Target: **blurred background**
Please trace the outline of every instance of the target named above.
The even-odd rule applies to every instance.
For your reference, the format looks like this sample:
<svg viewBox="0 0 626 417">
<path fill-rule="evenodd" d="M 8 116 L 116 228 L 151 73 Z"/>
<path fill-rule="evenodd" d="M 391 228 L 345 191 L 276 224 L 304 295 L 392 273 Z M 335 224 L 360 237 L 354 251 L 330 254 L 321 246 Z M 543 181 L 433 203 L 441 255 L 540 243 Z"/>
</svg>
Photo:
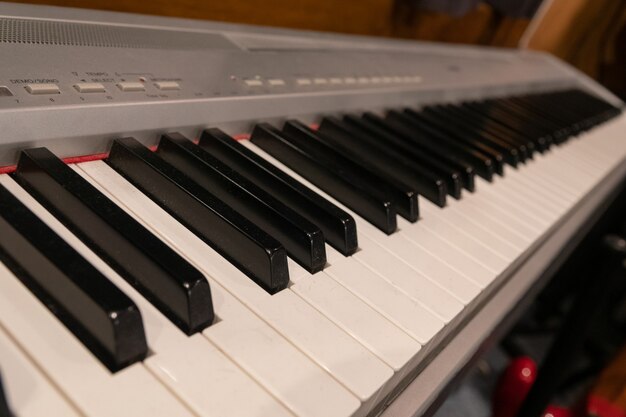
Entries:
<svg viewBox="0 0 626 417">
<path fill-rule="evenodd" d="M 21 2 L 159 15 L 345 33 L 504 47 L 518 47 L 547 51 L 565 60 L 599 81 L 624 99 L 626 94 L 626 0 L 357 0 L 242 0 L 220 1 L 191 0 L 27 0 Z"/>
</svg>

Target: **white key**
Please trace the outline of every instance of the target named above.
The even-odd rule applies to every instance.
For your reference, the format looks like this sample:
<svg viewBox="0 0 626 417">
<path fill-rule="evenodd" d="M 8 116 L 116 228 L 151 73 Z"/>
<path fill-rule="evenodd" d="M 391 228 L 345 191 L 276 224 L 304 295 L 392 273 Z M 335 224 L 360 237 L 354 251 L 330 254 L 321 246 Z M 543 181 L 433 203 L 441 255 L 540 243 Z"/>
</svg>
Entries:
<svg viewBox="0 0 626 417">
<path fill-rule="evenodd" d="M 431 207 L 428 205 L 422 205 L 422 211 L 424 216 L 435 217 L 473 238 L 478 239 L 486 245 L 492 250 L 509 261 L 513 260 L 522 252 L 522 248 L 515 246 L 509 241 L 494 232 L 494 230 L 482 224 L 475 219 L 468 219 L 457 212 L 446 209 L 442 210 L 437 207 Z"/>
<path fill-rule="evenodd" d="M 36 298 L 29 291 L 4 265 L 0 264 L 0 324 L 16 343 L 81 412 L 90 416 L 100 416 L 104 417 L 116 415 L 150 416 L 192 416 L 187 408 L 166 389 L 141 363 L 137 363 L 113 374 L 99 362 L 65 326 Z"/>
<path fill-rule="evenodd" d="M 363 401 L 369 399 L 393 375 L 393 371 L 364 347 L 299 297 L 289 290 L 283 291 L 271 296 L 161 209 L 105 164 L 99 161 L 79 165 L 80 169 L 86 172 L 92 179 L 97 181 L 103 189 L 112 199 L 120 204 L 155 233 L 159 235 L 202 271 L 217 281 L 273 327 L 285 336 L 312 359 L 316 361 Z"/>
<path fill-rule="evenodd" d="M 379 274 L 357 261 L 355 257 L 346 257 L 342 255 L 332 247 L 327 247 L 327 253 L 330 264 L 324 269 L 324 273 L 332 277 L 353 294 L 357 296 L 379 313 L 414 337 L 421 344 L 427 343 L 443 326 L 447 321 L 440 318 L 418 300 L 412 298 L 391 284 Z M 351 271 L 346 274 L 338 271 Z M 306 279 L 312 278 L 310 274 Z"/>
<path fill-rule="evenodd" d="M 401 330 L 389 320 L 384 317 L 385 314 L 370 306 L 359 298 L 355 293 L 338 282 L 325 272 L 334 264 L 354 259 L 345 257 L 332 248 L 328 247 L 328 259 L 331 263 L 321 272 L 312 275 L 297 264 L 290 265 L 290 273 L 298 277 L 289 288 L 303 298 L 360 342 L 391 367 L 396 373 L 420 352 L 421 346 L 416 340 Z"/>
<path fill-rule="evenodd" d="M 511 189 L 522 194 L 527 198 L 531 200 L 540 202 L 546 210 L 559 214 L 557 218 L 563 214 L 573 206 L 577 199 L 570 194 L 565 194 L 560 187 L 548 182 L 538 183 L 536 177 L 549 174 L 539 174 L 526 171 L 511 181 Z"/>
<path fill-rule="evenodd" d="M 422 200 L 421 205 L 421 210 L 423 214 L 423 219 L 420 219 L 421 226 L 432 233 L 436 233 L 440 238 L 452 245 L 455 245 L 475 259 L 480 260 L 497 272 L 504 270 L 509 264 L 505 256 L 501 255 L 497 252 L 489 247 L 479 239 L 443 221 L 437 216 L 432 215 L 432 212 L 441 210 L 437 206 L 427 201 Z"/>
<path fill-rule="evenodd" d="M 290 414 L 258 385 L 250 379 L 202 336 L 198 335 L 189 338 L 173 324 L 109 266 L 68 230 L 42 206 L 16 184 L 5 180 L 4 185 L 34 213 L 137 304 L 141 312 L 149 348 L 152 354 L 142 362 L 147 367 L 195 412 L 202 416 L 218 416 L 225 415 L 258 416 L 261 409 L 274 415 L 286 416 Z M 244 395 L 248 400 L 243 404 L 238 404 L 237 399 Z M 214 375 L 222 375 L 219 379 Z"/>
<path fill-rule="evenodd" d="M 341 325 L 342 328 L 358 328 L 364 330 L 352 335 L 397 372 L 401 370 L 421 349 L 420 344 L 383 317 L 365 303 L 359 302 L 345 303 L 345 300 L 351 300 L 354 295 L 337 282 L 331 279 L 323 279 L 320 273 L 305 278 L 293 285 L 291 289 L 321 311 L 332 320 Z"/>
<path fill-rule="evenodd" d="M 468 255 L 463 251 L 443 240 L 436 234 L 418 224 L 419 222 L 412 224 L 401 218 L 398 218 L 398 225 L 400 228 L 400 233 L 413 243 L 419 246 L 437 258 L 452 266 L 456 269 L 461 271 L 475 283 L 483 288 L 491 282 L 496 273 L 496 268 L 490 268 L 480 261 L 475 259 Z"/>
<path fill-rule="evenodd" d="M 225 354 L 244 369 L 296 415 L 300 417 L 334 416 L 339 417 L 352 416 L 360 405 L 359 400 L 350 393 L 269 326 L 263 322 L 235 299 L 221 286 L 210 280 L 214 305 L 222 321 L 204 330 L 203 334 L 216 345 Z M 246 401 L 243 397 L 238 401 Z"/>
<path fill-rule="evenodd" d="M 467 221 L 474 221 L 479 223 L 492 231 L 504 240 L 509 242 L 519 248 L 525 250 L 533 239 L 514 230 L 513 226 L 507 225 L 506 220 L 502 218 L 501 213 L 487 207 L 483 207 L 478 203 L 470 201 L 467 197 L 460 201 L 450 201 L 443 214 L 448 216 L 448 212 L 454 212 Z"/>
<path fill-rule="evenodd" d="M 494 204 L 488 197 L 479 193 L 471 197 L 456 203 L 456 208 L 466 210 L 473 215 L 482 217 L 486 217 L 500 226 L 500 228 L 506 229 L 521 238 L 520 242 L 523 241 L 527 243 L 534 241 L 537 237 L 539 232 L 520 219 L 514 214 Z M 480 179 L 476 180 L 480 183 Z"/>
<path fill-rule="evenodd" d="M 430 341 L 443 327 L 444 322 L 420 304 L 411 299 L 394 287 L 389 285 L 386 281 L 377 276 L 363 265 L 359 263 L 347 261 L 334 264 L 325 271 L 336 280 L 356 294 L 367 303 L 414 338 L 423 345 Z"/>
<path fill-rule="evenodd" d="M 556 214 L 560 209 L 553 206 L 549 209 L 545 208 L 548 203 L 544 200 L 542 205 L 537 204 L 536 196 L 529 195 L 525 188 L 517 187 L 508 177 L 504 186 L 513 192 L 503 196 L 499 193 L 504 187 L 495 188 L 487 187 L 481 191 L 497 204 L 508 210 L 517 209 L 522 209 L 526 220 L 533 222 L 544 230 L 554 223 Z"/>
<path fill-rule="evenodd" d="M 449 292 L 458 296 L 461 301 L 466 302 L 475 297 L 480 291 L 480 287 L 463 273 L 449 266 L 418 246 L 412 244 L 412 242 L 399 234 L 387 236 L 353 213 L 352 214 L 357 223 L 357 227 L 362 234 L 368 237 L 394 256 L 399 258 L 420 273 L 435 281 Z M 364 252 L 359 254 L 361 258 L 368 256 L 368 254 Z M 324 195 L 325 199 L 330 197 Z"/>
<path fill-rule="evenodd" d="M 446 291 L 444 287 L 413 269 L 409 265 L 385 250 L 366 236 L 362 235 L 358 237 L 361 250 L 351 257 L 371 269 L 399 289 L 434 313 L 446 323 L 452 320 L 464 307 L 462 300 L 470 300 L 476 292 L 466 293 L 460 293 L 460 287 L 455 294 Z"/>
<path fill-rule="evenodd" d="M 546 226 L 550 225 L 563 214 L 565 210 L 571 203 L 560 198 L 554 195 L 549 188 L 536 184 L 527 184 L 522 176 L 517 173 L 518 175 L 508 177 L 505 186 L 513 192 L 507 199 L 499 200 L 504 204 L 508 204 L 518 205 L 529 209 L 533 216 L 534 216 Z M 491 196 L 497 194 L 497 190 L 489 188 L 485 192 Z"/>
<path fill-rule="evenodd" d="M 7 401 L 12 412 L 21 417 L 38 417 L 43 416 L 76 417 L 82 415 L 63 396 L 58 390 L 14 343 L 0 326 L 0 369 Z"/>
<path fill-rule="evenodd" d="M 497 212 L 501 213 L 502 218 L 510 225 L 515 227 L 516 230 L 533 239 L 542 234 L 546 230 L 533 218 L 528 216 L 528 215 L 523 209 L 518 206 L 503 206 L 497 203 L 489 194 L 482 193 L 473 200 L 473 202 L 480 201 L 481 207 L 487 206 Z M 499 190 L 499 196 L 503 199 L 507 199 L 515 194 L 515 192 L 505 187 Z M 483 181 L 481 178 L 477 181 Z"/>
</svg>

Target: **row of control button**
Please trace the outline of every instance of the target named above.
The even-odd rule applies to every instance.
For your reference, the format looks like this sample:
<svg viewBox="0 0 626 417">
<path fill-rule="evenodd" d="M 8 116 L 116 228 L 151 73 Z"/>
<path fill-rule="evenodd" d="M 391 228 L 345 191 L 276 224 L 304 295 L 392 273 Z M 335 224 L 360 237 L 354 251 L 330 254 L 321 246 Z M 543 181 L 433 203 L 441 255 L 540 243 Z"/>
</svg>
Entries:
<svg viewBox="0 0 626 417">
<path fill-rule="evenodd" d="M 360 85 L 371 84 L 414 84 L 422 82 L 422 78 L 416 74 L 412 76 L 393 76 L 351 77 L 309 78 L 297 78 L 295 82 L 297 86 L 326 85 L 340 85 L 344 84 L 349 85 L 362 84 Z M 250 87 L 263 87 L 264 81 L 258 78 L 246 79 L 243 82 Z M 270 86 L 285 86 L 286 82 L 282 79 L 268 79 L 267 82 Z"/>
<path fill-rule="evenodd" d="M 47 83 L 43 84 L 28 84 L 24 87 L 29 94 L 38 95 L 61 94 L 59 85 Z M 86 82 L 74 84 L 74 88 L 81 93 L 105 93 L 106 89 L 104 85 L 100 83 L 91 83 Z M 140 92 L 146 90 L 144 83 L 140 82 L 121 82 L 115 85 L 123 92 Z M 178 82 L 170 81 L 163 81 L 161 82 L 155 82 L 154 85 L 160 90 L 167 91 L 180 90 L 180 86 Z"/>
</svg>

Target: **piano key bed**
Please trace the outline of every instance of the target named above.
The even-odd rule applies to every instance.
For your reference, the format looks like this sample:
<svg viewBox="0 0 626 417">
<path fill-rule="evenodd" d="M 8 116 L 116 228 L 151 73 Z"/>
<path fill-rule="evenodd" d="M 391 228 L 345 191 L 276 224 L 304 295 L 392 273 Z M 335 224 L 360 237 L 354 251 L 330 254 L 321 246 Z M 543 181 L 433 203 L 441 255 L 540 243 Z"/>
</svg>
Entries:
<svg viewBox="0 0 626 417">
<path fill-rule="evenodd" d="M 66 165 L 45 147 L 23 150 L 15 172 L 0 177 L 0 362 L 7 401 L 0 397 L 0 406 L 18 415 L 253 416 L 364 416 L 378 413 L 400 388 L 411 382 L 479 310 L 517 264 L 624 161 L 626 120 L 617 108 L 581 90 L 567 90 L 412 109 L 394 109 L 385 114 L 364 113 L 325 117 L 316 130 L 294 119 L 281 126 L 259 122 L 248 141 L 236 141 L 217 128 L 207 129 L 196 143 L 177 133 L 164 134 L 154 152 L 130 137 L 116 139 L 106 160 Z"/>
</svg>

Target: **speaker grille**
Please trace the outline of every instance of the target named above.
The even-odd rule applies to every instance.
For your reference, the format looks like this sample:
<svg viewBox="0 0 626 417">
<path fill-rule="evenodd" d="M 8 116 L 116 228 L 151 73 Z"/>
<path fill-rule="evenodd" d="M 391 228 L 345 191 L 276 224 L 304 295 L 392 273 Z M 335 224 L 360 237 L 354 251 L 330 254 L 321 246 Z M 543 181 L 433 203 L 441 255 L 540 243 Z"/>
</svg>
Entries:
<svg viewBox="0 0 626 417">
<path fill-rule="evenodd" d="M 107 25 L 64 22 L 45 20 L 37 20 L 6 18 L 0 18 L 0 43 L 38 44 L 43 45 L 78 46 L 126 48 L 177 49 L 226 49 L 237 48 L 230 41 L 218 34 L 188 32 Z"/>
</svg>

